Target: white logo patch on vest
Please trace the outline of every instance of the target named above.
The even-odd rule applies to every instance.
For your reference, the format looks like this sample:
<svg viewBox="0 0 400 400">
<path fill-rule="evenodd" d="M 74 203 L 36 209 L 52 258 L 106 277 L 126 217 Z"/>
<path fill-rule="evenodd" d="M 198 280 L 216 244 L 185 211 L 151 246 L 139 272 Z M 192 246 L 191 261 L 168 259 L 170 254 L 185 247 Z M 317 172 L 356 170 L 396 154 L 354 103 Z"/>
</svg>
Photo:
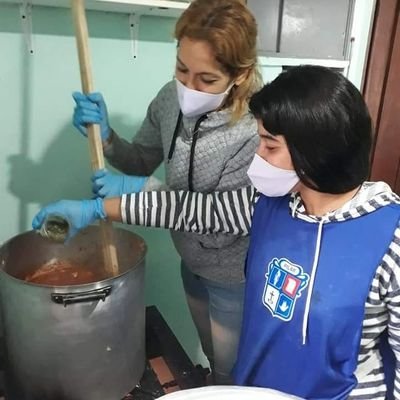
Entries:
<svg viewBox="0 0 400 400">
<path fill-rule="evenodd" d="M 297 298 L 299 298 L 303 289 L 307 287 L 309 280 L 309 275 L 303 271 L 302 267 L 292 263 L 288 260 L 283 258 L 281 259 L 274 258 L 269 264 L 267 269 L 266 278 L 266 282 L 263 295 L 263 303 L 273 316 L 285 321 L 291 321 Z"/>
</svg>

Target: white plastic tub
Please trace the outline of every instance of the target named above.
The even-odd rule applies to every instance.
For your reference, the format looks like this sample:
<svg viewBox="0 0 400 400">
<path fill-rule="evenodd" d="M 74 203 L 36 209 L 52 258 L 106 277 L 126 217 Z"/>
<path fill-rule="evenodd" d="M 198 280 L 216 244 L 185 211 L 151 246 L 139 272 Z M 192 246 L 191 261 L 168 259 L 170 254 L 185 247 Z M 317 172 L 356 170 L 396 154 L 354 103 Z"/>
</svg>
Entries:
<svg viewBox="0 0 400 400">
<path fill-rule="evenodd" d="M 264 388 L 252 387 L 230 386 L 207 386 L 204 387 L 179 391 L 171 393 L 161 397 L 164 400 L 301 400 L 300 398 L 274 390 Z"/>
</svg>

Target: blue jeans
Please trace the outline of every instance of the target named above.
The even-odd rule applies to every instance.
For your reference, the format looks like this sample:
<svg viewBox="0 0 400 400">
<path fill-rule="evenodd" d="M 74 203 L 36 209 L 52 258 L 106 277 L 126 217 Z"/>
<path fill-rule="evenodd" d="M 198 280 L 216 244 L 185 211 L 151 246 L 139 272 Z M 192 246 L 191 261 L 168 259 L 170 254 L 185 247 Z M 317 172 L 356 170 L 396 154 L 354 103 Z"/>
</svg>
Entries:
<svg viewBox="0 0 400 400">
<path fill-rule="evenodd" d="M 241 328 L 245 283 L 233 284 L 227 284 L 211 281 L 194 274 L 182 263 L 181 268 L 181 274 L 188 304 L 191 314 L 199 335 L 203 351 L 210 363 L 212 374 L 213 384 L 232 384 L 231 371 L 236 360 Z"/>
</svg>

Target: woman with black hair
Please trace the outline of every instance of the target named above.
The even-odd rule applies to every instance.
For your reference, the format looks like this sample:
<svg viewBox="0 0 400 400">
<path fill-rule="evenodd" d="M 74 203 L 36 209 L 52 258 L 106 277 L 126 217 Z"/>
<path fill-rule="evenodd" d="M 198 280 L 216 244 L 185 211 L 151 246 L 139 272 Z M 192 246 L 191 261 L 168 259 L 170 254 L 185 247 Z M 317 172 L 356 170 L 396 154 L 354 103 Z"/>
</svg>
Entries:
<svg viewBox="0 0 400 400">
<path fill-rule="evenodd" d="M 294 68 L 282 74 L 252 97 L 249 108 L 258 121 L 260 143 L 248 174 L 254 186 L 231 192 L 219 192 L 207 194 L 181 191 L 129 194 L 116 199 L 75 201 L 63 201 L 44 207 L 34 219 L 33 228 L 38 229 L 48 213 L 62 214 L 70 223 L 74 233 L 101 217 L 133 224 L 162 227 L 205 234 L 223 232 L 245 235 L 251 234 L 246 266 L 246 291 L 243 323 L 238 357 L 234 373 L 236 384 L 268 387 L 310 399 L 371 399 L 400 398 L 400 312 L 400 198 L 383 182 L 367 182 L 372 138 L 371 119 L 359 91 L 344 76 L 323 67 L 304 66 Z M 252 206 L 246 207 L 250 197 Z"/>
</svg>

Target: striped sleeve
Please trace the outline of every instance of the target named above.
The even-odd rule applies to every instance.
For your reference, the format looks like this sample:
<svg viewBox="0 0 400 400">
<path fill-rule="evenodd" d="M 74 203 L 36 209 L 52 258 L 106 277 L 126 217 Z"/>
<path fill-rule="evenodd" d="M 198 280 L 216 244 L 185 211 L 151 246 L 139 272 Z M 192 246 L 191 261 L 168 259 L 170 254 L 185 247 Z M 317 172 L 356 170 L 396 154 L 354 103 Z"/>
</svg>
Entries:
<svg viewBox="0 0 400 400">
<path fill-rule="evenodd" d="M 222 233 L 228 233 L 243 236 L 249 235 L 254 206 L 260 196 L 252 186 L 232 191 L 205 193 L 182 191 L 174 191 L 142 192 L 123 195 L 121 202 L 121 210 L 122 222 L 129 224 L 154 227 L 158 227 L 187 232 L 193 232 L 201 234 Z"/>
<path fill-rule="evenodd" d="M 395 232 L 395 236 L 389 247 L 388 251 L 385 255 L 383 261 L 383 267 L 386 271 L 390 270 L 388 282 L 382 282 L 383 290 L 387 288 L 387 292 L 385 298 L 389 314 L 389 323 L 388 325 L 389 341 L 390 346 L 394 353 L 396 358 L 396 370 L 394 386 L 394 397 L 396 400 L 400 400 L 400 225 Z"/>
<path fill-rule="evenodd" d="M 387 397 L 400 400 L 400 224 L 395 231 L 392 241 L 377 271 L 372 283 L 367 301 L 357 370 L 356 375 L 359 383 L 347 399 L 356 400 L 383 400 L 387 398 L 383 367 L 378 347 L 378 343 L 384 330 L 388 327 L 389 344 L 396 358 L 396 366 L 393 396 Z"/>
</svg>

